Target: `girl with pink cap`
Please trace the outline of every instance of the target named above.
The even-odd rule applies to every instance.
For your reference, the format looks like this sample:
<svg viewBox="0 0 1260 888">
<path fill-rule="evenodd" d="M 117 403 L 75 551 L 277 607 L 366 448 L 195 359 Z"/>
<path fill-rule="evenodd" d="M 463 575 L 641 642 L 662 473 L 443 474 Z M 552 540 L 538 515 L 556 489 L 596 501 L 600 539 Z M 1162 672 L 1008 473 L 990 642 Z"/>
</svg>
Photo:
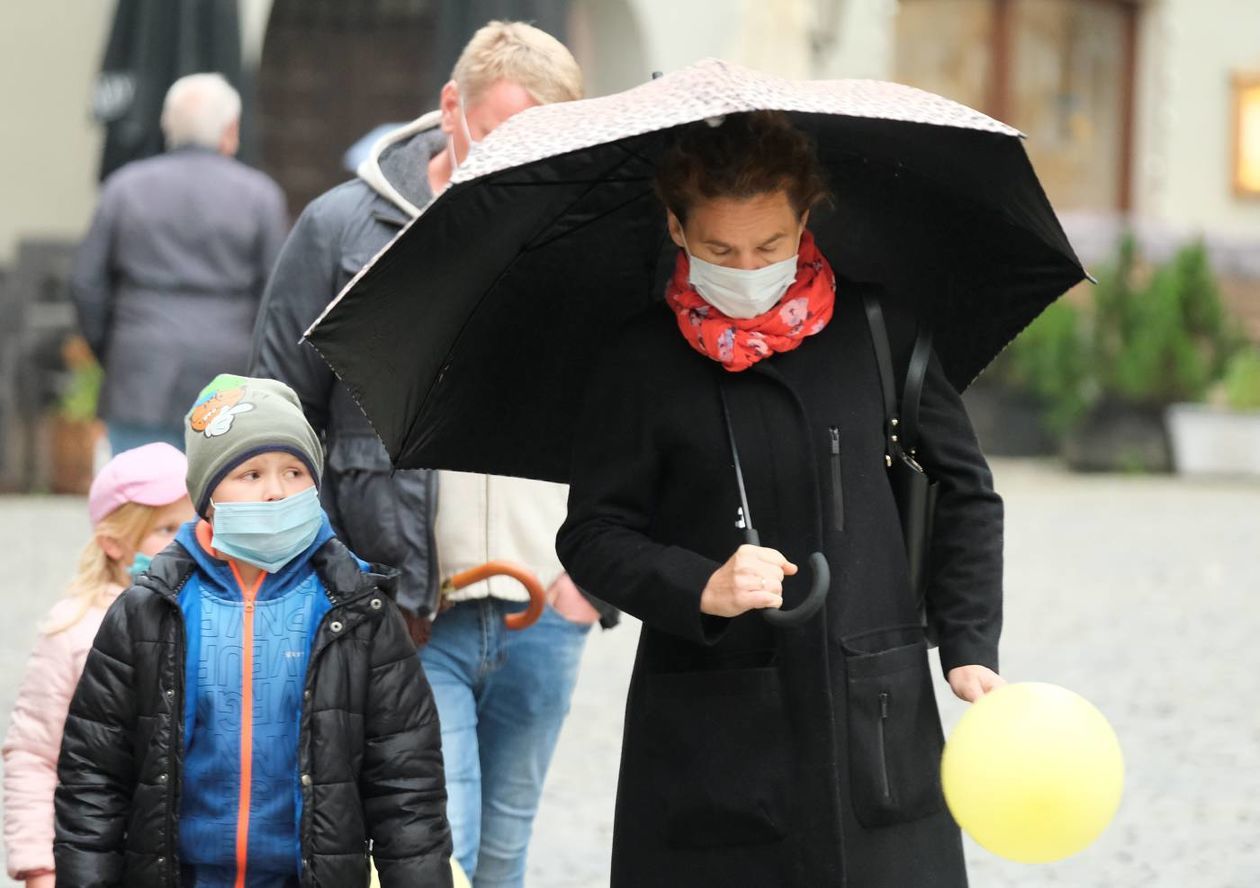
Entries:
<svg viewBox="0 0 1260 888">
<path fill-rule="evenodd" d="M 56 766 L 67 712 L 91 644 L 110 604 L 174 537 L 180 526 L 195 516 L 185 485 L 187 462 L 182 452 L 165 443 L 154 443 L 120 453 L 104 467 L 91 486 L 88 504 L 93 534 L 79 558 L 78 569 L 65 598 L 55 604 L 43 626 L 27 668 L 4 743 L 4 833 L 9 877 L 25 882 L 27 888 L 53 888 L 55 883 L 53 850 L 54 792 L 57 782 Z"/>
</svg>

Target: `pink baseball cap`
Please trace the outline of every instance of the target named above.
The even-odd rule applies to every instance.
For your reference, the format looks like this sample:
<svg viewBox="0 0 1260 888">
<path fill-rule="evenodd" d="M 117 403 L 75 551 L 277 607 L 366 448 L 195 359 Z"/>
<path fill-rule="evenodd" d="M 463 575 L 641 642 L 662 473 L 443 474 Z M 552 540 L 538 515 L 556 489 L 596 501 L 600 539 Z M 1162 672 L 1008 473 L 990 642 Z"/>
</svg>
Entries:
<svg viewBox="0 0 1260 888">
<path fill-rule="evenodd" d="M 133 502 L 148 506 L 161 506 L 168 505 L 187 495 L 186 481 L 187 461 L 184 454 L 167 443 L 152 443 L 120 453 L 111 459 L 92 482 L 88 500 L 90 521 L 94 526 L 124 503 Z"/>
</svg>

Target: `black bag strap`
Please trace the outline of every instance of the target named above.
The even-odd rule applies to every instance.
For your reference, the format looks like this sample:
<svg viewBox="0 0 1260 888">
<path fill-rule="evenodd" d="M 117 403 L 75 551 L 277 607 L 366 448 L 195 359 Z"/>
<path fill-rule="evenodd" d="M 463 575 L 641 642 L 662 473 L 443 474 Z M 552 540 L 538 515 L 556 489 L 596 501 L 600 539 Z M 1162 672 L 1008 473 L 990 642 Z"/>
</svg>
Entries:
<svg viewBox="0 0 1260 888">
<path fill-rule="evenodd" d="M 931 355 L 932 332 L 928 325 L 920 324 L 908 368 L 901 408 L 899 413 L 889 336 L 879 300 L 870 293 L 863 293 L 863 300 L 877 363 L 885 411 L 885 433 L 889 443 L 885 459 L 890 465 L 895 450 L 902 449 L 913 455 L 918 445 L 919 408 L 925 379 Z"/>
<path fill-rule="evenodd" d="M 910 455 L 914 457 L 920 441 L 919 434 L 919 410 L 924 383 L 932 352 L 932 331 L 929 325 L 922 324 L 919 328 L 908 367 L 901 414 L 902 439 Z"/>
<path fill-rule="evenodd" d="M 879 301 L 869 293 L 864 293 L 863 300 L 875 352 L 884 404 L 885 422 L 889 427 L 885 434 L 891 434 L 890 429 L 894 427 L 897 416 L 895 381 L 888 333 Z"/>
</svg>

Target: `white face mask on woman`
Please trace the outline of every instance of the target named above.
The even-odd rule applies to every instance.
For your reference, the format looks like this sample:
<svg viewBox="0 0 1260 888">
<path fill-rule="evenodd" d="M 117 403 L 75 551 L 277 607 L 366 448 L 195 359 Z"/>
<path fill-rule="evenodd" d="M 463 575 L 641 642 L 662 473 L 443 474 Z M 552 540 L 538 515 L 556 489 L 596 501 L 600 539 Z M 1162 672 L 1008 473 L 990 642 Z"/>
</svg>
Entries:
<svg viewBox="0 0 1260 888">
<path fill-rule="evenodd" d="M 736 319 L 750 319 L 766 313 L 778 303 L 796 279 L 798 259 L 797 253 L 784 260 L 756 269 L 737 269 L 714 264 L 698 258 L 688 250 L 690 270 L 689 281 L 703 299 L 728 317 Z"/>
</svg>

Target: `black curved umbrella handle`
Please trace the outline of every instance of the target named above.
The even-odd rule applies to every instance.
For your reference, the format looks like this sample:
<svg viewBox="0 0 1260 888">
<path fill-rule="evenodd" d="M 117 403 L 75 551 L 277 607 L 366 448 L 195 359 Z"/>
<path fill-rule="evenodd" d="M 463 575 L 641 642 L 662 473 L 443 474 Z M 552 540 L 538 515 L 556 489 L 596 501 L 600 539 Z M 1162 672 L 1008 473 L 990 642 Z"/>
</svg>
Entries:
<svg viewBox="0 0 1260 888">
<path fill-rule="evenodd" d="M 830 572 L 828 560 L 821 552 L 815 552 L 810 557 L 810 565 L 813 576 L 811 589 L 805 600 L 791 609 L 763 609 L 762 614 L 771 625 L 782 628 L 794 628 L 802 625 L 816 614 L 826 600 L 830 587 Z"/>
</svg>

